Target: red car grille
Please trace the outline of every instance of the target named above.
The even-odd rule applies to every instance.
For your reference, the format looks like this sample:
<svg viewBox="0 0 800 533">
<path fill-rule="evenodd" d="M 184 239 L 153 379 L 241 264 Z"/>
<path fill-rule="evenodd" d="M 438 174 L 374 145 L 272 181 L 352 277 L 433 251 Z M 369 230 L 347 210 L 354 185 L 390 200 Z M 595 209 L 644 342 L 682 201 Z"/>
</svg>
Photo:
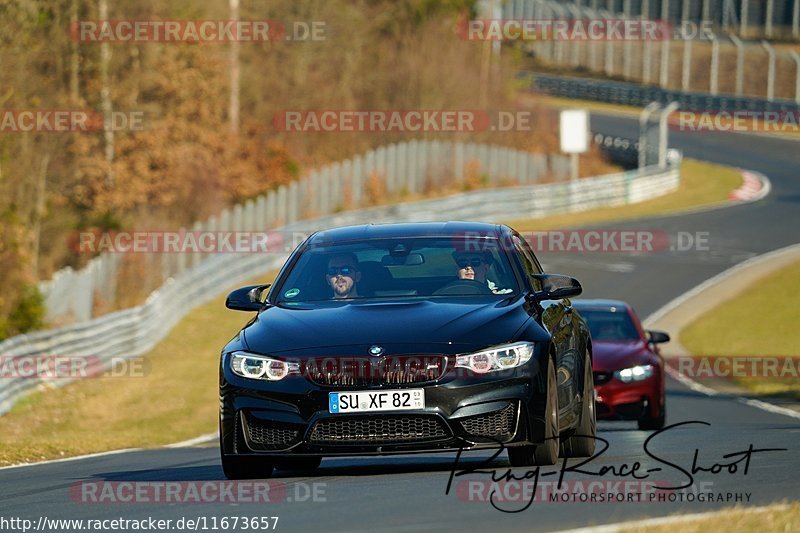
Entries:
<svg viewBox="0 0 800 533">
<path fill-rule="evenodd" d="M 304 361 L 300 372 L 317 385 L 332 386 L 357 386 L 380 385 L 413 384 L 429 382 L 441 378 L 447 370 L 447 357 L 443 356 L 420 355 L 416 356 L 364 357 L 340 357 L 314 358 Z"/>
</svg>

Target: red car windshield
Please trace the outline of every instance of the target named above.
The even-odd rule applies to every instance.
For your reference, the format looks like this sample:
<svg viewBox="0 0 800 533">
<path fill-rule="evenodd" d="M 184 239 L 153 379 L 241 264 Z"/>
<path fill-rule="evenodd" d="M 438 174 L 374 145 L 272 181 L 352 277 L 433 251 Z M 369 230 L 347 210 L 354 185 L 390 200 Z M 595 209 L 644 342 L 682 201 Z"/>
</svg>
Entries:
<svg viewBox="0 0 800 533">
<path fill-rule="evenodd" d="M 623 310 L 614 311 L 602 309 L 579 309 L 580 314 L 586 321 L 589 327 L 593 341 L 615 341 L 620 342 L 641 340 L 638 332 L 627 312 Z"/>
</svg>

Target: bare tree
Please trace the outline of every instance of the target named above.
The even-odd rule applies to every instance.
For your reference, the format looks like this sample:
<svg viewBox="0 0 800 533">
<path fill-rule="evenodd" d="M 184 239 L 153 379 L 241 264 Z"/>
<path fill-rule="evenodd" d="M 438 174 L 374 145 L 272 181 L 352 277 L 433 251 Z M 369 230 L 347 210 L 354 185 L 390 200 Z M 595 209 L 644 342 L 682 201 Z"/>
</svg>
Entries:
<svg viewBox="0 0 800 533">
<path fill-rule="evenodd" d="M 239 127 L 240 96 L 240 75 L 239 52 L 239 42 L 234 39 L 230 44 L 230 53 L 229 57 L 230 63 L 230 84 L 229 123 L 231 132 L 235 134 L 238 133 Z M 239 0 L 229 0 L 230 14 L 231 21 L 239 21 Z"/>
</svg>

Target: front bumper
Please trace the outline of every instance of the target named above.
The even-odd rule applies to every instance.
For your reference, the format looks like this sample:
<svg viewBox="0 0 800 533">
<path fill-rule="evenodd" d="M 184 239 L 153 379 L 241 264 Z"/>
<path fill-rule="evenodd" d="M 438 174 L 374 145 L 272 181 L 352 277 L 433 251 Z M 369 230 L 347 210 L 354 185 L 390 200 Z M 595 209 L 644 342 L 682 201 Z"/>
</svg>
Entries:
<svg viewBox="0 0 800 533">
<path fill-rule="evenodd" d="M 543 431 L 546 396 L 546 372 L 542 373 L 536 355 L 528 364 L 509 370 L 481 375 L 452 370 L 433 382 L 360 387 L 322 386 L 302 376 L 293 375 L 275 383 L 244 379 L 230 372 L 227 359 L 223 355 L 220 373 L 220 429 L 222 453 L 229 455 L 285 456 L 290 455 L 375 455 L 488 448 L 497 448 L 499 442 L 507 446 L 541 443 L 544 437 Z M 425 409 L 409 411 L 384 411 L 376 413 L 331 414 L 328 410 L 328 393 L 333 392 L 359 390 L 400 390 L 422 388 L 425 392 Z"/>
<path fill-rule="evenodd" d="M 596 415 L 598 419 L 619 420 L 636 420 L 647 417 L 656 417 L 659 413 L 663 394 L 660 371 L 658 370 L 647 380 L 625 383 L 613 377 L 602 383 L 598 383 L 598 373 L 595 371 L 595 387 L 597 396 L 596 407 Z"/>
</svg>

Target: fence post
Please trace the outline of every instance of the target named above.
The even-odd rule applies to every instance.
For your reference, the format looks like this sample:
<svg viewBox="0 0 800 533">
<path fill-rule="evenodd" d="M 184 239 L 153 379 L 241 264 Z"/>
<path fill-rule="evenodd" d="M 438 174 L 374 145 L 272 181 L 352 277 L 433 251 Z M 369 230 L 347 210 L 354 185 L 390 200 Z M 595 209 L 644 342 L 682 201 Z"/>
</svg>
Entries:
<svg viewBox="0 0 800 533">
<path fill-rule="evenodd" d="M 386 157 L 385 161 L 386 169 L 386 189 L 388 194 L 392 195 L 396 192 L 397 174 L 397 145 L 393 143 L 389 145 L 386 151 Z"/>
<path fill-rule="evenodd" d="M 402 195 L 409 193 L 408 180 L 409 167 L 408 163 L 409 161 L 408 142 L 402 142 L 397 145 L 397 161 L 396 186 L 396 191 Z"/>
<path fill-rule="evenodd" d="M 623 63 L 623 76 L 627 79 L 631 79 L 631 70 L 633 61 L 632 41 L 626 38 L 623 47 L 624 52 Z M 623 0 L 623 15 L 625 19 L 630 18 L 631 7 L 630 2 L 632 0 Z"/>
<path fill-rule="evenodd" d="M 670 39 L 664 39 L 662 42 L 661 51 L 659 85 L 663 88 L 667 88 L 668 84 L 669 70 Z"/>
<path fill-rule="evenodd" d="M 762 40 L 761 44 L 767 52 L 768 56 L 768 68 L 767 91 L 767 101 L 774 101 L 775 68 L 776 64 L 776 56 L 775 51 L 768 41 Z"/>
<path fill-rule="evenodd" d="M 800 54 L 791 49 L 790 54 L 796 65 L 796 72 L 795 95 L 795 101 L 800 105 Z M 796 6 L 800 1 L 800 0 L 797 0 Z"/>
<path fill-rule="evenodd" d="M 604 68 L 604 72 L 608 75 L 612 75 L 613 69 L 614 40 L 608 40 L 604 42 L 605 59 Z M 607 19 L 612 19 L 612 14 L 605 10 L 600 10 L 601 15 Z"/>
<path fill-rule="evenodd" d="M 691 65 L 692 43 L 692 39 L 683 40 L 684 46 L 683 54 L 682 77 L 682 81 L 681 83 L 682 91 L 690 91 L 690 73 Z"/>
<path fill-rule="evenodd" d="M 765 25 L 765 33 L 767 38 L 771 38 L 773 35 L 773 24 L 774 4 L 774 0 L 766 0 Z"/>
<path fill-rule="evenodd" d="M 749 10 L 749 0 L 741 0 L 740 25 L 739 36 L 745 36 L 746 30 L 748 24 Z"/>
<path fill-rule="evenodd" d="M 330 214 L 332 210 L 331 205 L 332 201 L 331 196 L 332 183 L 331 182 L 331 171 L 330 166 L 324 166 L 319 172 L 319 184 L 320 186 L 318 191 L 320 212 L 320 216 L 325 216 Z"/>
<path fill-rule="evenodd" d="M 712 53 L 710 69 L 710 86 L 709 90 L 712 95 L 718 95 L 719 54 L 719 41 L 716 35 L 712 35 Z"/>
<path fill-rule="evenodd" d="M 288 189 L 286 185 L 282 185 L 278 188 L 276 201 L 277 201 L 276 217 L 278 225 L 284 225 L 288 223 L 288 207 L 287 203 L 288 197 Z"/>
<path fill-rule="evenodd" d="M 278 198 L 277 190 L 272 189 L 267 196 L 267 203 L 265 223 L 265 229 L 270 229 L 274 228 L 279 217 L 277 204 Z"/>
<path fill-rule="evenodd" d="M 742 96 L 743 92 L 743 83 L 744 61 L 744 45 L 740 38 L 731 34 L 729 37 L 736 47 L 737 51 L 736 70 L 736 83 L 735 94 L 738 96 Z"/>
<path fill-rule="evenodd" d="M 351 183 L 352 189 L 353 208 L 357 208 L 361 207 L 362 198 L 363 192 L 364 174 L 363 159 L 361 155 L 358 155 L 353 158 L 352 167 Z"/>
<path fill-rule="evenodd" d="M 289 184 L 287 214 L 287 222 L 292 223 L 299 220 L 302 198 L 300 191 L 299 182 L 294 181 Z"/>
</svg>

